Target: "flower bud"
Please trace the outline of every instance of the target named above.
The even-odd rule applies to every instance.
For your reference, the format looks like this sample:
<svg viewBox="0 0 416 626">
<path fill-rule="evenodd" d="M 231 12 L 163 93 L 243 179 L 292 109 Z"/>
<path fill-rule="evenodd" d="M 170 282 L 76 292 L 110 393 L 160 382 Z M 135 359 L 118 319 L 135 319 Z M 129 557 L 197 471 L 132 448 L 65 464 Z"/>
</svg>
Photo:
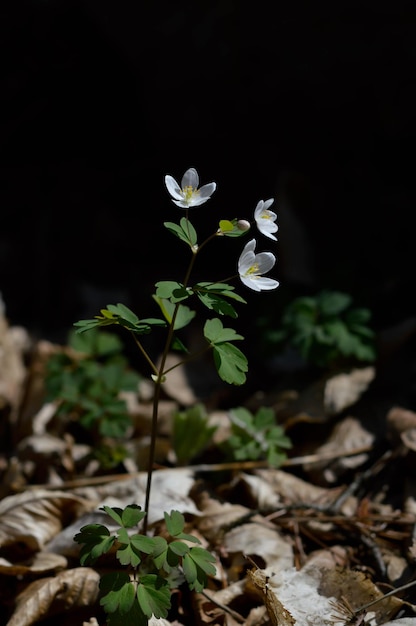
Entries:
<svg viewBox="0 0 416 626">
<path fill-rule="evenodd" d="M 250 222 L 247 222 L 249 221 L 242 219 L 244 220 L 238 220 L 236 226 L 237 224 L 237 228 L 242 231 L 248 231 L 250 228 L 251 227 Z"/>
</svg>

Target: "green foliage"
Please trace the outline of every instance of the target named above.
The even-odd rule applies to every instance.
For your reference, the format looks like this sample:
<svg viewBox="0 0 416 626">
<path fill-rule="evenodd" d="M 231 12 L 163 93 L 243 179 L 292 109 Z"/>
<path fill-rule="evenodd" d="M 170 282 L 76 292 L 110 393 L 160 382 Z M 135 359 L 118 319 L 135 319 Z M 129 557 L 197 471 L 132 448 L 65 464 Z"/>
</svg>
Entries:
<svg viewBox="0 0 416 626">
<path fill-rule="evenodd" d="M 219 230 L 223 236 L 230 237 L 239 237 L 244 236 L 247 232 L 248 228 L 243 228 L 240 224 L 238 219 L 234 219 L 232 220 L 220 220 L 219 225 Z"/>
<path fill-rule="evenodd" d="M 170 222 L 165 222 L 164 225 L 170 232 L 186 243 L 193 249 L 197 242 L 197 234 L 195 229 L 187 218 L 183 217 L 180 221 L 180 225 Z"/>
<path fill-rule="evenodd" d="M 323 368 L 329 367 L 348 359 L 352 359 L 364 362 L 372 362 L 376 359 L 375 340 L 375 335 L 369 324 L 371 317 L 371 312 L 365 308 L 353 308 L 351 296 L 341 292 L 323 290 L 314 297 L 300 297 L 292 301 L 285 309 L 283 313 L 281 327 L 272 331 L 268 325 L 263 335 L 264 342 L 274 349 L 281 349 L 287 345 L 293 346 L 307 363 Z"/>
<path fill-rule="evenodd" d="M 120 303 L 116 305 L 109 304 L 106 309 L 101 309 L 101 315 L 97 315 L 93 319 L 83 320 L 74 323 L 78 333 L 82 333 L 86 331 L 100 326 L 119 325 L 125 328 L 131 332 L 138 335 L 147 334 L 151 332 L 153 326 L 166 326 L 166 322 L 157 318 L 148 318 L 140 320 L 129 308 Z"/>
<path fill-rule="evenodd" d="M 274 410 L 268 407 L 261 407 L 254 416 L 248 409 L 242 407 L 230 410 L 229 415 L 231 422 L 231 436 L 222 444 L 222 448 L 228 458 L 239 461 L 252 460 L 267 460 L 268 464 L 274 467 L 279 467 L 286 458 L 284 450 L 292 448 L 291 440 L 286 436 L 282 427 L 276 424 Z"/>
<path fill-rule="evenodd" d="M 193 406 L 183 411 L 178 411 L 173 414 L 173 422 L 172 445 L 179 465 L 184 465 L 197 456 L 211 441 L 217 426 L 209 426 L 207 420 L 207 413 L 204 405 L 198 403 Z"/>
<path fill-rule="evenodd" d="M 230 342 L 232 341 L 244 339 L 231 328 L 224 328 L 222 322 L 217 318 L 205 321 L 204 330 L 204 336 L 210 344 L 213 350 L 214 363 L 221 379 L 230 384 L 242 385 L 246 380 L 245 374 L 248 370 L 248 364 L 245 355 Z"/>
<path fill-rule="evenodd" d="M 207 584 L 208 577 L 216 574 L 215 557 L 199 545 L 199 539 L 192 535 L 184 532 L 185 522 L 184 516 L 178 511 L 165 512 L 164 517 L 168 536 L 168 540 L 161 536 L 149 537 L 131 530 L 143 520 L 145 513 L 138 505 L 133 504 L 123 508 L 104 506 L 100 508 L 119 526 L 113 535 L 103 524 L 90 524 L 82 527 L 74 537 L 74 541 L 81 545 L 80 560 L 82 565 L 93 564 L 106 553 L 112 552 L 121 565 L 130 569 L 121 571 L 117 570 L 104 574 L 100 580 L 100 588 L 102 595 L 100 602 L 109 618 L 108 623 L 118 625 L 124 618 L 124 624 L 147 624 L 150 616 L 166 618 L 171 605 L 170 580 L 179 580 L 168 576 L 174 570 L 180 573 L 182 582 L 186 582 L 191 590 L 202 591 Z"/>
<path fill-rule="evenodd" d="M 123 456 L 123 452 L 119 445 L 114 446 L 114 459 L 111 459 L 111 450 L 108 445 L 103 445 L 103 438 L 122 439 L 126 434 L 130 421 L 125 401 L 119 397 L 121 390 L 136 391 L 140 377 L 138 373 L 129 368 L 126 359 L 120 354 L 123 348 L 122 341 L 115 335 L 96 329 L 85 335 L 70 334 L 68 342 L 72 349 L 52 355 L 47 363 L 46 382 L 47 401 L 59 400 L 58 414 L 67 416 L 76 421 L 88 432 L 92 433 L 99 438 L 96 442 L 97 452 L 106 467 L 116 464 Z"/>
<path fill-rule="evenodd" d="M 167 365 L 169 351 L 176 350 L 186 355 L 182 363 L 196 357 L 202 353 L 191 354 L 177 333 L 192 322 L 196 314 L 188 305 L 192 298 L 217 315 L 237 318 L 236 304 L 247 302 L 235 292 L 234 287 L 220 280 L 199 282 L 192 286 L 190 280 L 196 257 L 208 242 L 217 237 L 240 237 L 250 229 L 250 223 L 244 219 L 220 220 L 213 233 L 199 244 L 196 230 L 188 218 L 188 208 L 203 204 L 216 189 L 215 183 L 198 189 L 199 178 L 195 168 L 189 168 L 182 178 L 185 187 L 182 191 L 171 176 L 165 176 L 165 182 L 174 203 L 187 211 L 178 223 L 164 222 L 166 229 L 190 248 L 191 257 L 182 282 L 168 280 L 156 282 L 153 298 L 163 318 L 140 318 L 124 304 L 109 304 L 92 319 L 80 320 L 74 324 L 78 338 L 77 348 L 84 356 L 62 355 L 50 365 L 49 390 L 51 399 L 60 398 L 60 410 L 74 415 L 86 429 L 97 430 L 101 436 L 122 437 L 130 420 L 117 392 L 137 382 L 127 370 L 123 361 L 111 353 L 118 347 L 96 335 L 98 328 L 114 325 L 124 328 L 132 335 L 137 347 L 150 367 L 150 377 L 155 384 L 147 481 L 145 511 L 149 506 L 152 473 L 154 464 L 159 402 L 162 386 L 169 371 L 181 364 Z M 207 583 L 208 576 L 215 574 L 214 557 L 198 544 L 198 539 L 184 532 L 184 518 L 177 510 L 164 515 L 168 536 L 147 537 L 147 517 L 136 504 L 122 509 L 102 507 L 119 527 L 113 536 L 102 524 L 84 526 L 74 538 L 81 546 L 81 564 L 95 561 L 109 551 L 125 570 L 111 572 L 102 577 L 100 587 L 103 594 L 101 602 L 108 616 L 108 626 L 116 626 L 129 624 L 146 625 L 151 615 L 166 617 L 170 607 L 170 585 L 185 581 L 191 590 L 202 591 Z M 240 385 L 245 383 L 248 366 L 246 357 L 233 343 L 244 338 L 232 329 L 224 326 L 219 318 L 205 320 L 203 331 L 207 350 L 212 350 L 214 364 L 220 378 L 229 384 Z M 175 415 L 174 445 L 179 463 L 184 463 L 201 451 L 211 439 L 214 429 L 209 427 L 202 406 Z M 253 279 L 268 271 L 272 255 L 253 254 L 245 248 L 239 257 L 244 259 L 242 270 L 240 261 L 236 261 L 237 271 L 233 278 L 240 278 L 247 287 L 255 284 L 246 276 L 255 271 Z M 166 331 L 166 340 L 158 363 L 154 362 L 141 340 L 141 335 L 146 335 L 159 326 Z M 270 427 L 267 453 L 272 461 L 276 460 L 272 452 L 276 437 Z M 101 441 L 100 457 L 107 467 L 109 451 Z M 277 288 L 278 281 L 263 279 L 263 289 Z M 259 231 L 268 236 L 268 229 L 264 229 L 254 214 Z M 131 532 L 142 520 L 143 534 Z M 81 337 L 86 331 L 96 334 L 87 340 Z M 252 268 L 246 265 L 253 255 Z"/>
</svg>

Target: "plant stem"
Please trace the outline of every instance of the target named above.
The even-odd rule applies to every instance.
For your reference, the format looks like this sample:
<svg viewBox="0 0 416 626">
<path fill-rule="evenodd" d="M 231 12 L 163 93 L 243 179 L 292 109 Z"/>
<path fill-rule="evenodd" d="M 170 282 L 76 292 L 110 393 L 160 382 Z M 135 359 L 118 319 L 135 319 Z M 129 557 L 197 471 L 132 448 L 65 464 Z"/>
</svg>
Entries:
<svg viewBox="0 0 416 626">
<path fill-rule="evenodd" d="M 161 387 L 163 381 L 165 364 L 173 339 L 175 323 L 180 304 L 178 302 L 175 306 L 170 324 L 169 324 L 167 337 L 162 355 L 160 364 L 156 374 L 155 386 L 153 400 L 151 435 L 148 463 L 148 468 L 146 489 L 145 502 L 145 509 L 146 515 L 143 522 L 143 534 L 147 535 L 148 521 L 148 515 L 150 499 L 152 476 L 154 463 L 156 443 L 158 416 Z M 183 284 L 186 288 L 197 254 L 198 250 L 193 250 L 193 252 Z"/>
</svg>

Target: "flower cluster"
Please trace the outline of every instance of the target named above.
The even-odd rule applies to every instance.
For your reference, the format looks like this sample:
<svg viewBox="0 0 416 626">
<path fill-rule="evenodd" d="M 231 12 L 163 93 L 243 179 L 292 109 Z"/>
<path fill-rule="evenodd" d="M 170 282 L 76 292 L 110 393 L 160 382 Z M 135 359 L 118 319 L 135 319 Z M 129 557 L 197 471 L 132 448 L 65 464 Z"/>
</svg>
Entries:
<svg viewBox="0 0 416 626">
<path fill-rule="evenodd" d="M 252 239 L 245 245 L 238 262 L 238 273 L 241 280 L 244 285 L 256 291 L 277 289 L 280 283 L 276 280 L 262 276 L 272 269 L 276 261 L 274 254 L 270 252 L 255 253 L 256 240 Z M 208 201 L 216 189 L 216 183 L 214 182 L 199 187 L 199 176 L 195 168 L 189 168 L 182 177 L 181 185 L 170 175 L 165 175 L 165 183 L 173 202 L 182 209 L 189 209 L 200 205 Z M 279 229 L 276 223 L 277 215 L 270 208 L 275 199 L 271 198 L 265 201 L 261 200 L 257 203 L 254 213 L 254 221 L 260 233 L 273 240 L 278 240 L 274 234 Z M 235 220 L 231 222 L 223 220 L 220 224 L 219 234 L 227 234 L 231 236 L 242 233 L 249 230 L 251 224 L 246 220 Z M 225 225 L 221 229 L 221 223 Z"/>
</svg>

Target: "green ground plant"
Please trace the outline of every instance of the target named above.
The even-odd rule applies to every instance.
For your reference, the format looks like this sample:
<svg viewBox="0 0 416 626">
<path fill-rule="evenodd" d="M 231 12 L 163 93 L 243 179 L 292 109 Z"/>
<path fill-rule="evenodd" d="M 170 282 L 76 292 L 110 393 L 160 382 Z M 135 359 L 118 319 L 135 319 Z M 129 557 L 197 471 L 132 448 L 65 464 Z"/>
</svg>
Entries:
<svg viewBox="0 0 416 626">
<path fill-rule="evenodd" d="M 92 319 L 78 321 L 74 324 L 79 333 L 113 325 L 124 328 L 131 336 L 149 368 L 154 385 L 151 439 L 144 508 L 135 503 L 127 506 L 124 510 L 105 508 L 105 512 L 121 526 L 116 535 L 111 535 L 106 526 L 93 524 L 83 527 L 74 539 L 81 544 L 81 560 L 86 563 L 115 548 L 117 557 L 126 570 L 101 580 L 101 603 L 108 616 L 108 623 L 112 626 L 119 624 L 145 624 L 151 615 L 166 616 L 170 608 L 169 575 L 183 576 L 190 589 L 200 590 L 205 586 L 208 575 L 215 573 L 214 558 L 209 552 L 197 545 L 189 548 L 187 543 L 196 539 L 183 533 L 183 519 L 178 511 L 165 512 L 165 521 L 170 537 L 167 541 L 158 536 L 150 537 L 147 512 L 151 504 L 151 489 L 161 390 L 169 372 L 180 363 L 167 367 L 167 356 L 172 349 L 183 354 L 182 363 L 199 357 L 206 351 L 211 351 L 215 368 L 220 378 L 228 384 L 241 385 L 245 384 L 248 365 L 246 357 L 237 345 L 244 337 L 222 322 L 221 318 L 228 317 L 234 319 L 238 316 L 235 306 L 246 302 L 229 282 L 238 279 L 247 287 L 257 292 L 277 289 L 279 284 L 277 280 L 264 276 L 275 265 L 275 255 L 270 252 L 256 253 L 256 239 L 252 238 L 244 247 L 237 262 L 237 271 L 229 278 L 192 283 L 191 279 L 195 261 L 208 243 L 217 238 L 225 239 L 245 236 L 249 231 L 252 223 L 237 218 L 220 220 L 211 235 L 199 243 L 197 231 L 189 218 L 189 211 L 206 203 L 216 190 L 216 182 L 199 187 L 199 175 L 193 167 L 184 172 L 180 186 L 171 175 L 165 176 L 165 184 L 174 204 L 185 213 L 178 223 L 164 222 L 165 228 L 189 249 L 190 259 L 182 281 L 163 280 L 156 283 L 153 299 L 162 317 L 140 318 L 124 304 L 109 304 Z M 205 348 L 200 353 L 190 353 L 178 331 L 188 325 L 197 313 L 190 306 L 195 299 L 207 309 L 207 318 L 203 325 Z M 253 222 L 261 234 L 276 241 L 277 215 L 269 209 L 275 200 L 270 199 L 256 203 Z M 160 360 L 155 364 L 140 338 L 157 329 L 165 330 L 166 339 Z M 141 532 L 131 534 L 132 527 L 140 527 Z"/>
<path fill-rule="evenodd" d="M 290 449 L 292 445 L 291 440 L 286 436 L 283 428 L 276 424 L 274 409 L 267 407 L 262 407 L 254 414 L 244 407 L 238 407 L 229 412 L 231 423 L 231 435 L 221 446 L 228 459 L 241 461 L 250 460 L 266 460 L 271 467 L 279 467 L 286 458 L 285 450 Z"/>
<path fill-rule="evenodd" d="M 49 358 L 45 377 L 47 401 L 58 401 L 57 415 L 62 417 L 65 423 L 69 420 L 69 426 L 78 425 L 91 440 L 93 444 L 93 452 L 103 469 L 111 469 L 124 459 L 127 453 L 123 445 L 126 435 L 131 424 L 125 400 L 120 397 L 120 391 L 136 391 L 141 376 L 130 367 L 127 361 L 122 355 L 123 345 L 119 337 L 112 333 L 94 329 L 89 333 L 80 335 L 73 331 L 69 332 L 68 341 L 69 350 L 58 352 Z"/>
<path fill-rule="evenodd" d="M 376 357 L 375 334 L 370 326 L 371 312 L 368 308 L 354 306 L 351 295 L 338 291 L 323 290 L 315 296 L 299 297 L 290 302 L 283 311 L 282 318 L 277 329 L 270 319 L 263 320 L 262 340 L 269 353 L 280 351 L 289 346 L 301 356 L 307 364 L 322 368 L 331 368 L 351 361 L 374 362 Z"/>
</svg>

